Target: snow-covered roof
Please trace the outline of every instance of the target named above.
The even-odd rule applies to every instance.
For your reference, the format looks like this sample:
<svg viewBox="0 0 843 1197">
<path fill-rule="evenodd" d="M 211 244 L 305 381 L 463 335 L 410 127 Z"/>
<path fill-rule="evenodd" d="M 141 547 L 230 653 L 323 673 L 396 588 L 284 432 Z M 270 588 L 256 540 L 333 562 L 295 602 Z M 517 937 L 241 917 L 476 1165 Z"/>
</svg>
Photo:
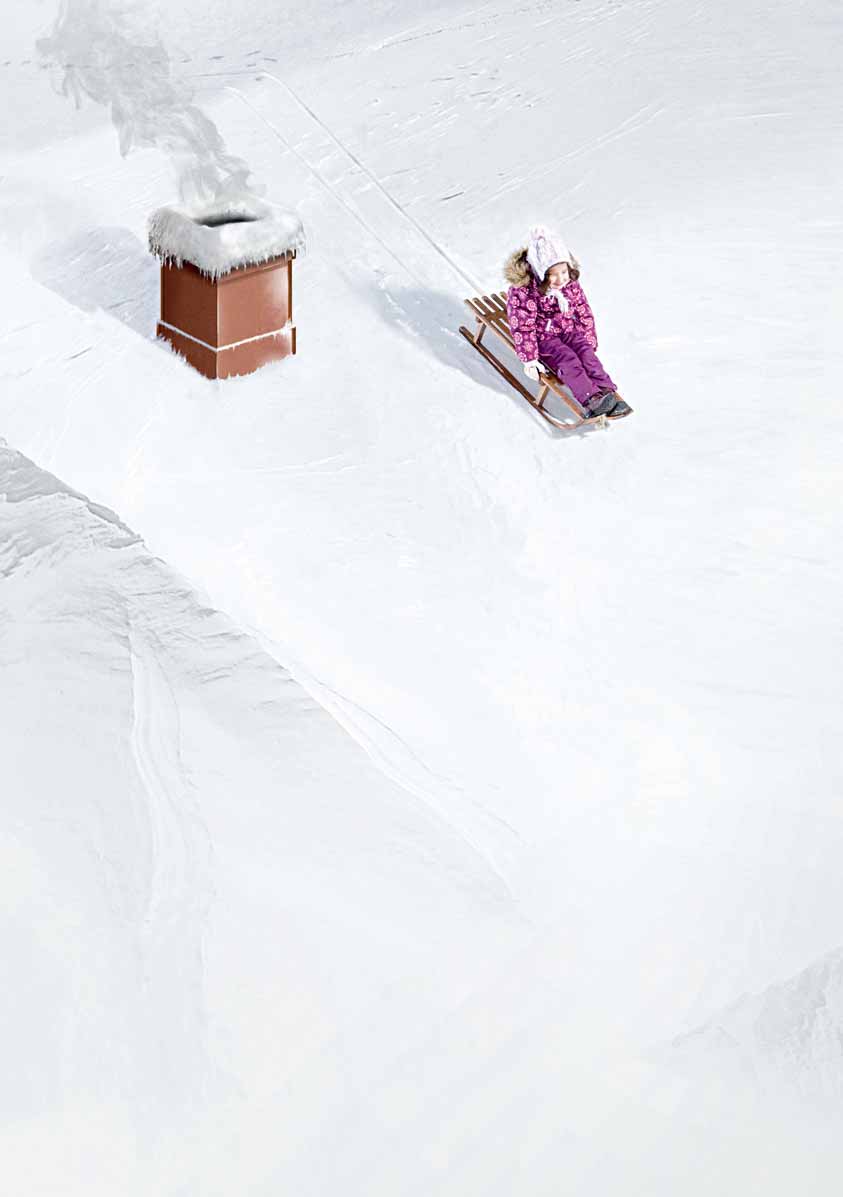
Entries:
<svg viewBox="0 0 843 1197">
<path fill-rule="evenodd" d="M 239 267 L 259 264 L 292 251 L 302 252 L 304 248 L 304 231 L 300 218 L 294 212 L 253 196 L 162 207 L 151 214 L 148 226 L 150 250 L 164 262 L 190 262 L 204 274 L 217 278 Z"/>
</svg>

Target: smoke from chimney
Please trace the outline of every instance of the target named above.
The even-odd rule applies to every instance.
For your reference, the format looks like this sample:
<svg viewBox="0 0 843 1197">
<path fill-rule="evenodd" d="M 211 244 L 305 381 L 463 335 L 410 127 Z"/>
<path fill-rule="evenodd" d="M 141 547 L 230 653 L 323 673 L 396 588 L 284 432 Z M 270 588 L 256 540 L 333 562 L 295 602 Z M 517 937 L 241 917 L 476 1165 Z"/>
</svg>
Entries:
<svg viewBox="0 0 843 1197">
<path fill-rule="evenodd" d="M 229 153 L 216 126 L 193 102 L 195 91 L 187 81 L 174 79 L 169 55 L 159 36 L 140 27 L 140 18 L 133 6 L 111 0 L 62 0 L 52 33 L 36 42 L 40 55 L 56 69 L 56 87 L 80 107 L 85 97 L 109 108 L 123 157 L 136 147 L 154 147 L 166 153 L 173 162 L 182 202 L 261 194 L 266 189 L 248 184 L 252 172 L 243 160 Z"/>
</svg>

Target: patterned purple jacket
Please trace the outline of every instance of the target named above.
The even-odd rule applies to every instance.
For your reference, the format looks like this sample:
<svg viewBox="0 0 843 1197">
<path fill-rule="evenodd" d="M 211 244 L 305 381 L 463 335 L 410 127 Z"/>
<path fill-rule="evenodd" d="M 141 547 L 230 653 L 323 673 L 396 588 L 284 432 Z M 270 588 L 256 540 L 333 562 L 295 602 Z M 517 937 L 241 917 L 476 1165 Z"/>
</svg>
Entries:
<svg viewBox="0 0 843 1197">
<path fill-rule="evenodd" d="M 532 278 L 528 286 L 510 286 L 507 295 L 508 321 L 518 357 L 525 363 L 539 359 L 538 340 L 541 335 L 581 333 L 593 349 L 598 349 L 594 317 L 579 281 L 570 281 L 562 290 L 569 303 L 569 312 L 562 315 L 555 295 L 542 295 L 536 280 Z"/>
</svg>

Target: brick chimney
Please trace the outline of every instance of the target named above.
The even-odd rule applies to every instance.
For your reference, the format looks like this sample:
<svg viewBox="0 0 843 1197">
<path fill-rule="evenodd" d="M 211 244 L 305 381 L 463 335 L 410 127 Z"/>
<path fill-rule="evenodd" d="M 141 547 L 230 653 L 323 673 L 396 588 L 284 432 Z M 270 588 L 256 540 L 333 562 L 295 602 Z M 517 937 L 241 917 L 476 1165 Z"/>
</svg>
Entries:
<svg viewBox="0 0 843 1197">
<path fill-rule="evenodd" d="M 149 248 L 161 261 L 161 313 L 156 332 L 205 377 L 221 379 L 250 372 L 296 352 L 296 330 L 293 320 L 293 262 L 305 243 L 301 223 L 295 214 L 251 196 L 238 201 L 217 201 L 189 207 L 166 207 L 155 212 L 149 221 Z"/>
</svg>

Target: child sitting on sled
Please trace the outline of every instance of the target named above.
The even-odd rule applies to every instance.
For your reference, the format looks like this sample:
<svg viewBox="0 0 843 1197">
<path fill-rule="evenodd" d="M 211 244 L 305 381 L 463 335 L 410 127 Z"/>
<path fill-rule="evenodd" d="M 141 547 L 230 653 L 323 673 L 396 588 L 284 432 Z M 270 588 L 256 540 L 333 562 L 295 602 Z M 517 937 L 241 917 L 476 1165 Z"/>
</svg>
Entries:
<svg viewBox="0 0 843 1197">
<path fill-rule="evenodd" d="M 618 395 L 614 384 L 596 355 L 597 341 L 594 318 L 585 295 L 578 281 L 580 272 L 577 260 L 560 239 L 540 225 L 530 231 L 528 246 L 512 253 L 505 264 L 504 275 L 510 285 L 507 296 L 508 321 L 518 356 L 524 364 L 524 373 L 535 382 L 541 372 L 552 371 L 570 390 L 588 417 L 604 415 L 615 418 L 629 414 L 633 410 Z"/>
</svg>

